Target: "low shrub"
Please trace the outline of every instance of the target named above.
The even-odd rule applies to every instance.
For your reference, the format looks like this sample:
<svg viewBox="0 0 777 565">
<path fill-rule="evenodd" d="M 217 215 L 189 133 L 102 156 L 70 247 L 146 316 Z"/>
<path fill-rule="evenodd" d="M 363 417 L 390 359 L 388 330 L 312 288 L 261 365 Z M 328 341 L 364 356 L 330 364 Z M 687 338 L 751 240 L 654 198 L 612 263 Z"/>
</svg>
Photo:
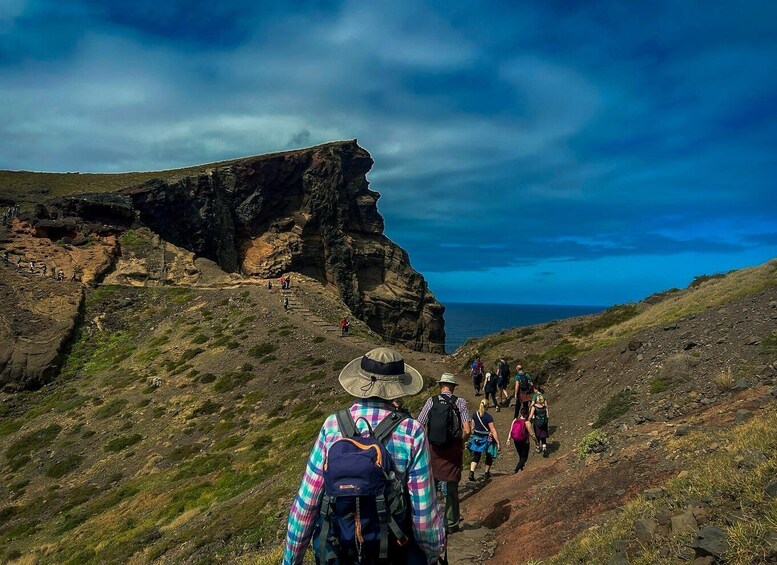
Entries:
<svg viewBox="0 0 777 565">
<path fill-rule="evenodd" d="M 62 430 L 62 427 L 56 424 L 52 424 L 44 428 L 26 434 L 10 445 L 6 450 L 6 456 L 9 460 L 14 459 L 34 451 L 42 449 L 50 445 Z"/>
<path fill-rule="evenodd" d="M 667 379 L 659 376 L 651 380 L 649 384 L 649 390 L 651 394 L 657 394 L 662 392 L 666 390 L 670 387 L 671 382 Z"/>
<path fill-rule="evenodd" d="M 584 460 L 588 455 L 609 445 L 609 438 L 605 432 L 597 429 L 590 432 L 583 437 L 579 444 L 577 452 L 579 460 Z"/>
<path fill-rule="evenodd" d="M 600 428 L 610 422 L 627 413 L 631 406 L 634 396 L 632 389 L 625 389 L 617 393 L 610 398 L 605 406 L 600 409 L 597 419 L 593 424 L 593 428 Z"/>
<path fill-rule="evenodd" d="M 714 377 L 713 380 L 718 389 L 724 392 L 728 392 L 734 389 L 735 381 L 735 377 L 734 372 L 730 366 L 721 368 Z"/>
<path fill-rule="evenodd" d="M 266 355 L 273 353 L 278 349 L 278 345 L 272 343 L 267 342 L 254 346 L 248 350 L 248 354 L 253 357 L 260 358 Z"/>
<path fill-rule="evenodd" d="M 121 436 L 111 440 L 103 447 L 104 451 L 114 453 L 118 452 L 141 441 L 143 437 L 139 434 L 133 434 L 131 435 Z"/>
<path fill-rule="evenodd" d="M 96 417 L 99 419 L 106 419 L 117 414 L 128 404 L 128 400 L 124 399 L 115 399 L 110 402 L 101 406 L 95 413 Z"/>
<path fill-rule="evenodd" d="M 186 419 L 193 419 L 202 416 L 206 415 L 210 415 L 216 413 L 222 406 L 221 404 L 215 403 L 208 399 L 195 409 Z"/>
<path fill-rule="evenodd" d="M 77 454 L 72 454 L 57 462 L 48 467 L 46 471 L 46 476 L 53 478 L 60 478 L 73 471 L 79 467 L 83 461 L 84 457 Z"/>
</svg>

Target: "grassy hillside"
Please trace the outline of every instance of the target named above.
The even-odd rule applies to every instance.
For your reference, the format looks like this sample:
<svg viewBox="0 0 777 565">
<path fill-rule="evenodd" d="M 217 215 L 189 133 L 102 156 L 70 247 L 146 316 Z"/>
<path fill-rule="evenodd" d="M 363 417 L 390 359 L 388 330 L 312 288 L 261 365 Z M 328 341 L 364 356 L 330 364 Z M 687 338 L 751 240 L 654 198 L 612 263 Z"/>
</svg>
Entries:
<svg viewBox="0 0 777 565">
<path fill-rule="evenodd" d="M 72 347 L 59 380 L 42 390 L 3 397 L 0 406 L 0 433 L 3 447 L 0 453 L 0 545 L 4 560 L 33 555 L 41 563 L 100 563 L 159 559 L 163 562 L 232 562 L 241 555 L 258 556 L 275 548 L 285 528 L 285 517 L 308 451 L 325 415 L 349 401 L 335 379 L 343 365 L 372 346 L 363 337 L 341 339 L 282 309 L 280 295 L 259 287 L 213 291 L 172 288 L 151 289 L 103 286 L 89 293 L 83 326 Z M 298 299 L 314 306 L 325 318 L 343 307 L 321 287 L 308 286 Z"/>
</svg>

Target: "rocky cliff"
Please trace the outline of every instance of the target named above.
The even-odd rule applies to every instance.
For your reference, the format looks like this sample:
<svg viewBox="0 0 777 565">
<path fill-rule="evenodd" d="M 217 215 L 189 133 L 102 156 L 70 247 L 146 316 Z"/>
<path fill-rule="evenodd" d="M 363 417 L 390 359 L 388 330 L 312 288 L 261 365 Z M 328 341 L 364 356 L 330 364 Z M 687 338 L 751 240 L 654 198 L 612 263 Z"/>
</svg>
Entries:
<svg viewBox="0 0 777 565">
<path fill-rule="evenodd" d="M 369 154 L 354 141 L 327 144 L 309 149 L 249 158 L 170 182 L 156 179 L 122 191 L 132 202 L 140 222 L 174 245 L 216 262 L 224 271 L 265 278 L 279 276 L 286 272 L 298 272 L 336 286 L 343 301 L 355 315 L 367 322 L 372 329 L 389 340 L 400 340 L 415 348 L 442 351 L 445 337 L 442 306 L 430 292 L 424 278 L 411 267 L 407 253 L 383 235 L 383 220 L 377 210 L 378 193 L 370 190 L 366 175 L 374 163 Z"/>
<path fill-rule="evenodd" d="M 407 253 L 383 235 L 384 222 L 377 209 L 378 193 L 370 190 L 366 175 L 374 163 L 369 154 L 354 141 L 329 143 L 309 149 L 252 157 L 198 169 L 182 177 L 177 170 L 113 193 L 87 193 L 56 198 L 36 206 L 33 214 L 15 223 L 6 245 L 15 256 L 51 263 L 50 275 L 64 269 L 68 280 L 74 270 L 85 284 L 97 281 L 137 285 L 226 283 L 241 278 L 272 278 L 295 271 L 334 287 L 350 311 L 388 341 L 399 341 L 415 349 L 443 352 L 445 337 L 442 305 L 433 297 L 423 277 L 411 267 Z M 9 364 L 9 351 L 0 361 Z M 38 383 L 40 374 L 28 382 Z"/>
</svg>

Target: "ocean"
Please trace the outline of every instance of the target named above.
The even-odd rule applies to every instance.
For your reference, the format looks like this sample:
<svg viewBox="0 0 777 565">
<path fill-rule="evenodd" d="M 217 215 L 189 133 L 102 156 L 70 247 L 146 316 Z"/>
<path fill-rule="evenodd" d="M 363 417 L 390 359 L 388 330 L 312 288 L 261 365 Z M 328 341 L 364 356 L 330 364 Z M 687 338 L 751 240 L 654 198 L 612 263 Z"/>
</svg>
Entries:
<svg viewBox="0 0 777 565">
<path fill-rule="evenodd" d="M 451 353 L 470 338 L 475 338 L 498 332 L 505 329 L 542 323 L 554 320 L 595 313 L 606 309 L 601 306 L 501 304 L 457 303 L 447 302 L 445 306 L 446 352 Z"/>
</svg>

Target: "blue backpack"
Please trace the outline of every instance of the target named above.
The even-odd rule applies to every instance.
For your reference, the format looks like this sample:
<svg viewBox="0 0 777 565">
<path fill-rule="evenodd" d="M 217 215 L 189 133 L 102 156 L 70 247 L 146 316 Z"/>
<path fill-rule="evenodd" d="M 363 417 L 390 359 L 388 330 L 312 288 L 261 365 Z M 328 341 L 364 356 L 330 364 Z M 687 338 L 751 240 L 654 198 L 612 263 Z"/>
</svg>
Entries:
<svg viewBox="0 0 777 565">
<path fill-rule="evenodd" d="M 399 424 L 410 416 L 398 411 L 389 415 L 372 430 L 368 425 L 370 435 L 362 436 L 357 429 L 349 410 L 345 409 L 336 413 L 339 430 L 343 437 L 330 446 L 324 465 L 324 488 L 319 525 L 317 548 L 317 563 L 336 564 L 398 563 L 404 561 L 402 555 L 409 538 L 404 532 L 411 531 L 409 511 L 410 506 L 405 482 L 397 477 L 392 457 L 384 445 Z"/>
</svg>

